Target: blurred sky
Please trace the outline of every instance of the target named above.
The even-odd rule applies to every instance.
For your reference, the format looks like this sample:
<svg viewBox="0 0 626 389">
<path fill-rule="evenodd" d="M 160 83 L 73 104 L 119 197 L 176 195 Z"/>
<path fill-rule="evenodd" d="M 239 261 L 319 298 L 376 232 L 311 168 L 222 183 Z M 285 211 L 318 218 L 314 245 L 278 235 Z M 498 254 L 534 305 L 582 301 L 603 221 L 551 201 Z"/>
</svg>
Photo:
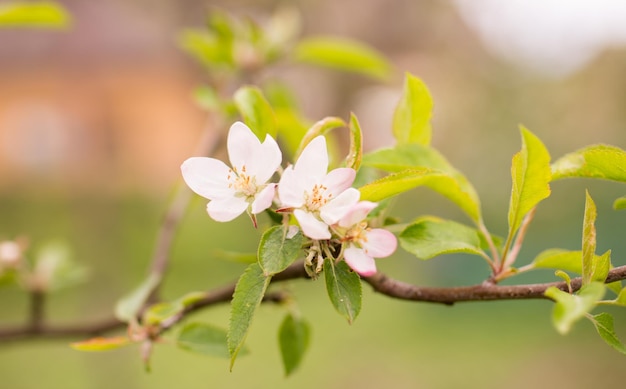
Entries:
<svg viewBox="0 0 626 389">
<path fill-rule="evenodd" d="M 546 0 L 538 1 L 516 0 L 455 0 L 462 17 L 479 35 L 481 39 L 490 51 L 522 66 L 526 66 L 548 76 L 563 77 L 570 75 L 584 67 L 605 49 L 626 46 L 626 2 L 619 0 Z"/>
</svg>

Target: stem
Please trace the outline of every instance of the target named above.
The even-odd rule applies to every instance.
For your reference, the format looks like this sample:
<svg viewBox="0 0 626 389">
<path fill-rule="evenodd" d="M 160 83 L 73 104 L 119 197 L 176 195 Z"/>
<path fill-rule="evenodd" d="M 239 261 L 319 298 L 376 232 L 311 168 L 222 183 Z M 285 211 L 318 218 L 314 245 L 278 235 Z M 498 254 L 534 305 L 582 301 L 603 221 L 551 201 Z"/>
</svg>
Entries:
<svg viewBox="0 0 626 389">
<path fill-rule="evenodd" d="M 503 265 L 503 270 L 507 269 L 512 266 L 517 258 L 527 231 L 530 224 L 533 219 L 536 212 L 536 206 L 525 215 L 525 216 L 519 229 L 513 246 Z"/>
</svg>

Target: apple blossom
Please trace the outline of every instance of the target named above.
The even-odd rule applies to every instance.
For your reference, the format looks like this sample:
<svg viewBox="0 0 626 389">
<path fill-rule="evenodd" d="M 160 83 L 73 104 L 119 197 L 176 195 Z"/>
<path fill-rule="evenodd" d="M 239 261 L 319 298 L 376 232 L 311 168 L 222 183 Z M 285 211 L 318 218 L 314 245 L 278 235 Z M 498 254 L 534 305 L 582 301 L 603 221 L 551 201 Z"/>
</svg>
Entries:
<svg viewBox="0 0 626 389">
<path fill-rule="evenodd" d="M 304 235 L 313 239 L 331 239 L 329 225 L 336 223 L 352 206 L 358 202 L 360 195 L 358 190 L 350 187 L 354 180 L 356 173 L 354 169 L 348 168 L 339 168 L 328 172 L 328 155 L 324 136 L 317 136 L 304 149 L 295 164 L 286 168 L 283 173 L 278 185 L 278 195 L 281 202 L 281 207 L 278 211 L 293 211 L 295 217 L 299 223 Z"/>
<path fill-rule="evenodd" d="M 370 276 L 376 273 L 376 267 L 374 258 L 380 258 L 389 256 L 397 249 L 397 239 L 392 233 L 384 229 L 376 228 L 369 228 L 366 219 L 369 212 L 375 208 L 378 204 L 367 201 L 361 201 L 353 206 L 338 222 L 334 228 L 342 237 L 342 241 L 347 243 L 347 247 L 344 249 L 343 254 L 344 259 L 351 268 L 362 276 Z"/>
<path fill-rule="evenodd" d="M 235 122 L 230 128 L 227 140 L 227 148 L 232 168 L 217 159 L 205 157 L 193 157 L 186 160 L 181 166 L 182 175 L 188 186 L 196 193 L 210 200 L 207 206 L 207 212 L 214 220 L 222 222 L 231 221 L 245 211 L 249 213 L 256 227 L 255 215 L 270 207 L 275 196 L 276 184 L 267 182 L 277 170 L 282 160 L 282 154 L 275 140 L 268 134 L 262 144 L 254 134 L 243 122 Z"/>
</svg>

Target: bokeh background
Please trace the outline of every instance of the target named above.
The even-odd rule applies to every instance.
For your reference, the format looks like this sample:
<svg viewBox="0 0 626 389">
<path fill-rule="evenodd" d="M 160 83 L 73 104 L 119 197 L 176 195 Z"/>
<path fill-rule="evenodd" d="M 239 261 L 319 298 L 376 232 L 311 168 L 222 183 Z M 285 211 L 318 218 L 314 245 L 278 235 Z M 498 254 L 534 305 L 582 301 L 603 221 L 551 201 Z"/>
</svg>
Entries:
<svg viewBox="0 0 626 389">
<path fill-rule="evenodd" d="M 383 83 L 334 71 L 297 66 L 279 75 L 293 87 L 308 117 L 343 116 L 355 111 L 364 129 L 368 150 L 391 144 L 390 124 L 405 70 L 425 80 L 435 100 L 433 144 L 474 183 L 482 200 L 487 225 L 495 233 L 506 234 L 506 214 L 510 192 L 510 159 L 520 146 L 519 123 L 542 138 L 554 158 L 589 144 L 602 142 L 626 148 L 626 6 L 618 1 L 523 1 L 471 0 L 217 1 L 62 1 L 73 17 L 73 26 L 67 31 L 0 29 L 0 240 L 26 236 L 34 248 L 55 239 L 68 243 L 75 260 L 89 267 L 91 276 L 86 283 L 54 294 L 49 300 L 48 315 L 55 324 L 109 318 L 114 303 L 144 277 L 172 186 L 179 182 L 179 164 L 192 153 L 206 122 L 206 113 L 194 102 L 193 92 L 206 76 L 200 66 L 178 49 L 178 35 L 184 28 L 202 26 L 209 10 L 216 8 L 262 20 L 280 5 L 293 5 L 301 15 L 304 35 L 332 35 L 362 40 L 386 54 L 397 69 L 391 80 Z M 589 323 L 581 322 L 564 338 L 550 324 L 551 304 L 546 301 L 471 303 L 448 307 L 394 301 L 365 290 L 363 312 L 351 327 L 329 305 L 322 282 L 295 281 L 290 286 L 313 330 L 311 347 L 298 373 L 284 379 L 275 335 L 283 313 L 278 306 L 262 306 L 247 340 L 252 353 L 239 359 L 231 374 L 226 360 L 193 355 L 165 342 L 154 350 L 152 373 L 145 373 L 136 347 L 86 355 L 69 348 L 68 341 L 33 340 L 0 344 L 0 387 L 7 388 L 288 388 L 379 388 L 494 388 L 618 386 L 626 380 L 626 359 L 603 343 Z M 579 248 L 585 187 L 598 203 L 598 253 L 612 248 L 614 265 L 626 264 L 625 215 L 611 209 L 612 200 L 625 194 L 623 185 L 587 180 L 555 182 L 552 197 L 541 204 L 519 259 L 523 265 L 547 247 Z M 205 215 L 203 199 L 196 198 L 180 229 L 163 293 L 169 299 L 193 290 L 204 290 L 235 279 L 244 266 L 213 259 L 213 249 L 254 250 L 259 236 L 244 218 L 228 224 L 216 224 Z M 423 262 L 400 252 L 378 264 L 382 272 L 421 285 L 467 285 L 480 282 L 488 275 L 482 260 L 457 254 Z M 466 221 L 450 202 L 421 189 L 402 196 L 393 209 L 406 221 L 425 212 Z M 27 299 L 16 287 L 0 288 L 0 326 L 18 324 L 25 318 Z M 220 306 L 192 317 L 226 328 L 229 307 Z M 626 339 L 626 314 L 615 311 L 617 332 Z M 554 280 L 549 270 L 532 279 Z"/>
</svg>

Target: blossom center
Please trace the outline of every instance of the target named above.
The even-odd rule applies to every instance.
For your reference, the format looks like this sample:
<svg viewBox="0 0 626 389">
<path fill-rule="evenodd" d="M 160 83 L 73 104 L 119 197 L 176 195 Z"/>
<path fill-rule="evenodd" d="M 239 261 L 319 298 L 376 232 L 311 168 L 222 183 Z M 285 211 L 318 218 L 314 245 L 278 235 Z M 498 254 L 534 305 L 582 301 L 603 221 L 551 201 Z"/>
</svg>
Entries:
<svg viewBox="0 0 626 389">
<path fill-rule="evenodd" d="M 324 205 L 329 202 L 332 197 L 332 193 L 327 193 L 328 188 L 325 186 L 320 184 L 316 184 L 310 192 L 305 192 L 304 199 L 305 197 L 305 208 L 311 212 L 315 212 L 319 210 Z"/>
<path fill-rule="evenodd" d="M 228 182 L 228 187 L 233 189 L 239 193 L 247 197 L 253 196 L 257 195 L 258 189 L 256 182 L 256 177 L 246 174 L 246 165 L 242 165 L 240 172 L 236 167 L 230 168 L 227 178 Z"/>
<path fill-rule="evenodd" d="M 368 223 L 364 221 L 355 225 L 347 231 L 343 239 L 345 241 L 361 243 L 367 242 L 367 233 L 369 232 Z"/>
</svg>

